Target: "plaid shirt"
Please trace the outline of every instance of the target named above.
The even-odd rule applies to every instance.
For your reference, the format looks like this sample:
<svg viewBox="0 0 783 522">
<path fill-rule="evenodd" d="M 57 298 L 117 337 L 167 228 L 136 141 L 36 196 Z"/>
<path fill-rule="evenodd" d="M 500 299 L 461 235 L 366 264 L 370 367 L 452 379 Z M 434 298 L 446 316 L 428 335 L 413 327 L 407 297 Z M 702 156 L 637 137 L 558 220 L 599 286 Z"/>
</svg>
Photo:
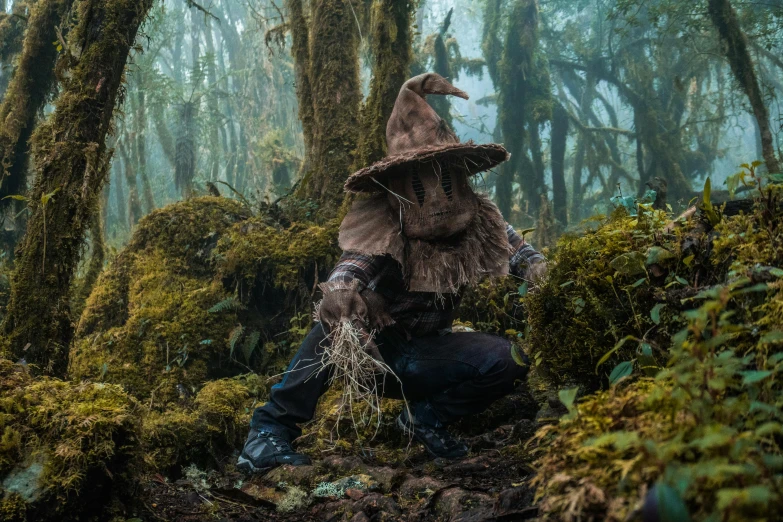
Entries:
<svg viewBox="0 0 783 522">
<path fill-rule="evenodd" d="M 456 294 L 438 294 L 427 292 L 412 292 L 407 290 L 400 265 L 389 255 L 377 256 L 365 255 L 352 252 L 344 252 L 328 278 L 330 282 L 344 282 L 359 281 L 359 291 L 368 288 L 377 292 L 385 298 L 388 312 L 400 326 L 411 335 L 420 336 L 450 330 L 454 317 L 454 313 L 460 302 L 460 296 Z M 511 226 L 507 224 L 507 234 L 513 253 L 510 258 L 510 273 L 524 279 L 528 267 L 533 264 L 545 261 L 544 257 L 515 232 Z"/>
</svg>

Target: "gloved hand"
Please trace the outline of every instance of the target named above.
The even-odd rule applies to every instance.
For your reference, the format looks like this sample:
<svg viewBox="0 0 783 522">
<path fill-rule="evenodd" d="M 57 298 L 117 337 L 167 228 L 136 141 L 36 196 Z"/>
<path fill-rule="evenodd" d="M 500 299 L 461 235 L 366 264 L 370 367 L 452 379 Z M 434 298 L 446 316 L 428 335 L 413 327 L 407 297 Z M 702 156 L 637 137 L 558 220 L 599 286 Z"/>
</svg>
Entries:
<svg viewBox="0 0 783 522">
<path fill-rule="evenodd" d="M 365 351 L 377 360 L 383 362 L 383 359 L 368 329 L 374 326 L 374 322 L 383 321 L 383 319 L 375 319 L 371 321 L 372 317 L 366 301 L 358 291 L 358 281 L 354 280 L 349 283 L 339 282 L 326 282 L 319 285 L 324 295 L 318 313 L 321 323 L 330 331 L 342 322 L 352 322 L 361 332 L 363 339 Z M 374 293 L 370 289 L 365 291 Z"/>
<path fill-rule="evenodd" d="M 386 310 L 386 303 L 384 298 L 380 294 L 368 288 L 361 292 L 361 296 L 365 301 L 368 311 L 368 315 L 369 325 L 372 329 L 380 331 L 389 326 L 393 325 L 396 322 Z"/>
</svg>

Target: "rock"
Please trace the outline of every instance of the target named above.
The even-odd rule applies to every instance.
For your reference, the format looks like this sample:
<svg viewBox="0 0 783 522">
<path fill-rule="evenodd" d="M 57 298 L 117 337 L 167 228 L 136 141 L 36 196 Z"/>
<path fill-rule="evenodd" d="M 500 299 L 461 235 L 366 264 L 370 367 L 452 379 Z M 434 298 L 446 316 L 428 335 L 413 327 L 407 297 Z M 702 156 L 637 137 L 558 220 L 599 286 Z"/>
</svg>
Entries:
<svg viewBox="0 0 783 522">
<path fill-rule="evenodd" d="M 264 480 L 276 485 L 282 482 L 290 484 L 309 486 L 313 483 L 315 476 L 315 466 L 298 466 L 284 465 L 273 469 L 264 476 Z"/>
<path fill-rule="evenodd" d="M 354 507 L 362 511 L 374 520 L 398 520 L 402 512 L 398 504 L 391 498 L 378 493 L 371 493 L 355 503 Z"/>
<path fill-rule="evenodd" d="M 451 521 L 456 520 L 463 522 L 485 520 L 490 520 L 493 518 L 492 513 L 492 498 L 488 494 L 467 491 L 457 487 L 442 490 L 435 500 L 433 506 L 435 513 L 444 519 Z"/>
<path fill-rule="evenodd" d="M 371 467 L 367 469 L 367 473 L 371 476 L 378 485 L 378 489 L 387 494 L 392 489 L 396 481 L 399 485 L 399 480 L 403 477 L 404 472 L 388 467 Z"/>
<path fill-rule="evenodd" d="M 420 478 L 410 477 L 405 480 L 400 487 L 399 493 L 401 497 L 409 499 L 416 499 L 430 496 L 445 486 L 445 484 L 434 478 L 429 476 L 425 476 Z"/>
<path fill-rule="evenodd" d="M 526 441 L 533 437 L 539 425 L 535 421 L 528 419 L 522 419 L 515 424 L 512 430 L 512 436 L 514 437 L 519 441 Z"/>
<path fill-rule="evenodd" d="M 322 465 L 331 470 L 339 472 L 349 472 L 353 471 L 366 472 L 367 467 L 359 457 L 355 456 L 342 457 L 340 456 L 330 456 L 322 461 Z"/>
<path fill-rule="evenodd" d="M 449 473 L 463 474 L 483 472 L 489 469 L 490 465 L 487 461 L 486 457 L 482 456 L 477 456 L 448 466 L 443 470 Z"/>
<path fill-rule="evenodd" d="M 345 491 L 346 496 L 351 499 L 355 501 L 357 501 L 364 497 L 366 495 L 361 490 L 352 488 L 350 488 Z"/>
<path fill-rule="evenodd" d="M 534 490 L 526 486 L 519 486 L 506 489 L 500 492 L 496 500 L 494 507 L 494 514 L 497 516 L 521 515 L 529 512 L 534 498 Z"/>
<path fill-rule="evenodd" d="M 271 502 L 277 505 L 284 497 L 284 493 L 275 488 L 266 486 L 252 482 L 247 482 L 240 489 L 240 491 L 254 498 L 267 502 Z"/>
<path fill-rule="evenodd" d="M 365 514 L 362 512 L 360 512 L 356 514 L 350 519 L 350 522 L 370 522 L 370 518 Z"/>
</svg>

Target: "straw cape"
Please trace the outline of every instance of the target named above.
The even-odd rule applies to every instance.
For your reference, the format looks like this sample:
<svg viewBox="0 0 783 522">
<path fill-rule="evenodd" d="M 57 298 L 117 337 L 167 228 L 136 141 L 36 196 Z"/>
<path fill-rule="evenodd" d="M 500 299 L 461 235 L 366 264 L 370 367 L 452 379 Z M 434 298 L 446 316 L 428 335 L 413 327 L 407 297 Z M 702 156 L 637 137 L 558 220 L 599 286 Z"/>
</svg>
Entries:
<svg viewBox="0 0 783 522">
<path fill-rule="evenodd" d="M 388 154 L 385 158 L 352 174 L 347 180 L 344 187 L 347 192 L 358 193 L 382 193 L 389 177 L 404 175 L 411 163 L 436 160 L 444 166 L 463 168 L 470 176 L 485 171 L 508 159 L 509 155 L 505 148 L 498 144 L 476 144 L 471 141 L 461 143 L 458 138 L 426 101 L 426 94 L 453 95 L 468 100 L 468 94 L 452 85 L 437 73 L 425 73 L 410 79 L 404 83 L 399 93 L 386 130 Z"/>
</svg>

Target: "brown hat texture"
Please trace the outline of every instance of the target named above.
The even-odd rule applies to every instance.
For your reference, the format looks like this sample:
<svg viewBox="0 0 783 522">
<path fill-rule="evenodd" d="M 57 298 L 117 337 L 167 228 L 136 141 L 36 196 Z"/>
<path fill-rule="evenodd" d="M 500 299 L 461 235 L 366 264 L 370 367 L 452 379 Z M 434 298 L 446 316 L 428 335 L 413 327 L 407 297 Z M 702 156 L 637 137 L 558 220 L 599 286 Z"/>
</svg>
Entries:
<svg viewBox="0 0 783 522">
<path fill-rule="evenodd" d="M 476 144 L 471 141 L 461 143 L 455 134 L 426 101 L 426 94 L 453 95 L 468 100 L 468 93 L 456 88 L 440 75 L 432 72 L 413 77 L 404 83 L 399 93 L 386 129 L 387 157 L 354 173 L 347 179 L 344 187 L 346 191 L 356 193 L 383 192 L 386 180 L 391 177 L 405 174 L 407 169 L 412 163 L 435 160 L 442 164 L 464 169 L 471 175 L 487 170 L 508 159 L 509 155 L 503 146 L 496 144 Z"/>
</svg>

